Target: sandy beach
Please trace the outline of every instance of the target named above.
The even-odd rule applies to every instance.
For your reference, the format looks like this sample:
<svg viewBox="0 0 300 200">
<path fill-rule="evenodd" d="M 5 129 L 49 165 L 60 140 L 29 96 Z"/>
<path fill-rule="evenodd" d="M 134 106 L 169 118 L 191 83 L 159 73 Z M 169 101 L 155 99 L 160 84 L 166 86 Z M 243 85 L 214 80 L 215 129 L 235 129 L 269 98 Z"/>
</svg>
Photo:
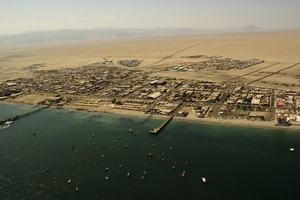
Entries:
<svg viewBox="0 0 300 200">
<path fill-rule="evenodd" d="M 288 131 L 296 131 L 296 132 L 300 131 L 300 124 L 297 124 L 289 126 L 275 126 L 274 121 L 268 121 L 254 120 L 234 118 L 235 119 L 221 118 L 211 118 L 213 117 L 198 118 L 194 113 L 190 111 L 187 117 L 175 116 L 173 120 L 176 121 L 184 121 L 193 123 L 210 124 L 215 124 L 225 126 L 249 127 L 252 128 L 263 128 L 279 130 Z M 154 115 L 146 114 L 141 111 L 128 110 L 122 109 L 116 109 L 112 104 L 108 104 L 104 106 L 98 105 L 94 106 L 81 105 L 76 102 L 72 102 L 62 106 L 52 106 L 52 108 L 59 109 L 72 110 L 81 112 L 85 112 L 101 114 L 106 114 L 121 115 L 131 117 L 146 118 L 150 117 L 155 119 L 159 119 L 163 120 L 168 119 L 169 116 L 163 115 Z M 34 95 L 22 96 L 18 98 L 12 99 L 6 102 L 14 103 L 18 103 L 30 105 L 37 105 L 37 103 L 45 99 L 53 96 L 53 94 L 32 94 Z"/>
<path fill-rule="evenodd" d="M 174 117 L 173 121 L 184 121 L 193 123 L 208 124 L 216 124 L 224 126 L 235 126 L 242 127 L 261 128 L 274 129 L 278 130 L 291 131 L 300 131 L 300 126 L 294 125 L 287 127 L 275 126 L 273 121 L 260 121 L 256 120 L 254 121 L 246 119 L 232 119 L 212 118 L 208 117 L 204 118 L 200 118 L 196 117 L 193 113 L 189 113 L 189 115 L 185 117 Z M 155 119 L 155 118 L 164 120 L 169 118 L 169 116 L 159 115 L 155 115 L 145 114 L 144 112 L 128 110 L 118 109 L 114 109 L 111 107 L 93 107 L 81 106 L 71 105 L 67 105 L 63 107 L 63 109 L 80 111 L 87 112 L 93 112 L 102 114 L 111 114 L 128 116 L 133 117 L 146 118 L 150 117 Z"/>
</svg>

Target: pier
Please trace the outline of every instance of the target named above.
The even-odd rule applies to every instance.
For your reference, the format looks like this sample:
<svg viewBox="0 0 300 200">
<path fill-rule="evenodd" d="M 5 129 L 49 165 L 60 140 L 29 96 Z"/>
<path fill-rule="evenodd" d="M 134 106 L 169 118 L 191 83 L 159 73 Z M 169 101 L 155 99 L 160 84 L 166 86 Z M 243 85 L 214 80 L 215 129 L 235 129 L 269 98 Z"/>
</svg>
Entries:
<svg viewBox="0 0 300 200">
<path fill-rule="evenodd" d="M 169 117 L 161 126 L 157 127 L 154 128 L 150 130 L 150 134 L 156 134 L 157 135 L 169 122 L 173 119 L 173 115 Z"/>
<path fill-rule="evenodd" d="M 6 118 L 7 119 L 1 120 L 0 121 L 0 125 L 5 124 L 7 122 L 11 122 L 16 120 L 30 115 L 45 109 L 50 107 L 50 105 L 48 106 L 42 107 L 35 110 L 34 110 L 27 112 L 21 114 Z"/>
</svg>

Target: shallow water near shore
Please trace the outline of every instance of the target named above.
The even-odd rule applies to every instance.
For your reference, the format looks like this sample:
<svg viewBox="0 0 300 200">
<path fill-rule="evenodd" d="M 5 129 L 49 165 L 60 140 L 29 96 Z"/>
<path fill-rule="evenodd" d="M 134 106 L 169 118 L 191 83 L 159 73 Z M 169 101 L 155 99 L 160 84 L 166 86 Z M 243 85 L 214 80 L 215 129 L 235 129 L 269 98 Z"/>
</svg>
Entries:
<svg viewBox="0 0 300 200">
<path fill-rule="evenodd" d="M 51 109 L 47 109 L 13 122 L 9 128 L 0 130 L 0 199 L 154 199 L 295 199 L 299 198 L 298 182 L 300 175 L 300 133 L 281 130 L 260 129 L 189 123 L 174 120 L 157 136 L 148 134 L 150 129 L 161 124 L 164 120 L 114 115 L 110 114 L 100 114 Z M 6 104 L 0 103 L 0 119 L 5 117 L 33 109 L 32 107 L 16 104 Z M 187 174 L 186 179 L 179 176 L 184 170 Z M 207 184 L 202 184 L 201 177 L 207 178 Z M 292 154 L 288 149 L 292 147 L 296 149 Z M 154 157 L 149 157 L 147 153 L 152 153 Z M 134 129 L 133 134 L 127 129 Z"/>
</svg>

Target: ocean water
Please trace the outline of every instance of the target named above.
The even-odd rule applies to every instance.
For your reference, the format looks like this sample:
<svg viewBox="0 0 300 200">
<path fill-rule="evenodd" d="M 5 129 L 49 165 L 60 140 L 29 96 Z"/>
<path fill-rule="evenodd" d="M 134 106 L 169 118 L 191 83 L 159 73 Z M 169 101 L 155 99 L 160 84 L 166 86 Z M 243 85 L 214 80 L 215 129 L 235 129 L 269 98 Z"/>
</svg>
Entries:
<svg viewBox="0 0 300 200">
<path fill-rule="evenodd" d="M 149 130 L 163 122 L 162 120 L 104 114 L 89 113 L 51 109 L 47 109 L 16 121 L 12 123 L 10 127 L 0 129 L 0 200 L 21 199 L 123 199 L 147 199 L 220 199 L 224 200 L 247 199 L 300 199 L 300 133 L 293 131 L 261 129 L 188 123 L 174 120 L 157 136 L 149 135 Z M 35 109 L 30 106 L 0 103 L 0 114 L 1 118 Z M 179 176 L 184 170 L 187 174 L 186 179 Z M 207 178 L 207 184 L 202 184 L 201 177 Z M 292 154 L 289 150 L 290 146 L 296 149 Z M 133 133 L 128 132 L 129 128 L 134 129 Z M 153 157 L 146 156 L 152 152 Z"/>
</svg>

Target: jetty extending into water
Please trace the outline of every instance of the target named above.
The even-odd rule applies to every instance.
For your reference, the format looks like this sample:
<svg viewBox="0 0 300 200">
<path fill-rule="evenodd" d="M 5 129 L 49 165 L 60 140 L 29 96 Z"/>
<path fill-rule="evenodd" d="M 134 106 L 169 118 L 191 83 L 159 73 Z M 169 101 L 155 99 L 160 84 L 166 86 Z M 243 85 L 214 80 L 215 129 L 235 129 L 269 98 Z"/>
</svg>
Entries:
<svg viewBox="0 0 300 200">
<path fill-rule="evenodd" d="M 14 121 L 21 118 L 25 117 L 40 111 L 50 107 L 50 105 L 48 106 L 41 107 L 35 110 L 29 111 L 21 114 L 6 118 L 7 119 L 1 120 L 0 121 L 0 125 L 10 122 Z"/>
<path fill-rule="evenodd" d="M 154 128 L 150 130 L 150 134 L 158 134 L 169 122 L 173 119 L 173 115 L 169 117 L 161 126 L 157 127 Z"/>
</svg>

